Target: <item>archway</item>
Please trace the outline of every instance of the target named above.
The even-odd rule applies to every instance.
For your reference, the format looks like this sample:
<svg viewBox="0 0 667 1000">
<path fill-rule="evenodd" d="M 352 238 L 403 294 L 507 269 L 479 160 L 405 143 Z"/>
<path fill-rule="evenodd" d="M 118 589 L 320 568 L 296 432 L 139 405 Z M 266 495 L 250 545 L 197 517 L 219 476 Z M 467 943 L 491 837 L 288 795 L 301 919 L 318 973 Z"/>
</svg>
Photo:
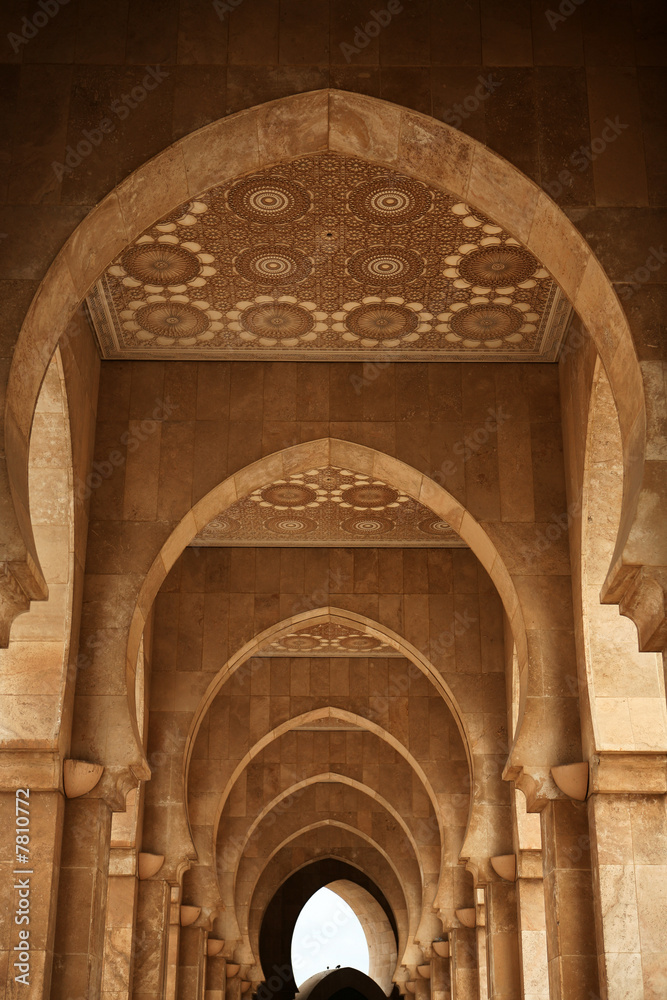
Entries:
<svg viewBox="0 0 667 1000">
<path fill-rule="evenodd" d="M 232 476 L 215 488 L 188 512 L 162 547 L 144 581 L 139 594 L 130 629 L 126 661 L 126 679 L 130 712 L 135 715 L 133 700 L 136 655 L 147 617 L 156 595 L 167 574 L 185 548 L 209 522 L 241 497 L 275 479 L 319 465 L 339 464 L 383 478 L 417 499 L 449 524 L 469 546 L 491 577 L 503 602 L 517 648 L 522 710 L 525 697 L 528 667 L 526 635 L 522 609 L 512 578 L 489 535 L 464 507 L 441 486 L 405 463 L 373 449 L 346 441 L 326 438 L 290 447 L 261 459 Z M 394 635 L 392 643 L 424 670 L 429 671 L 424 656 Z M 237 664 L 251 656 L 261 643 L 248 643 L 230 662 L 227 669 L 235 669 Z M 216 691 L 216 681 L 210 686 L 197 714 L 191 736 Z M 458 721 L 462 716 L 441 679 L 435 679 Z M 267 641 L 268 633 L 262 635 L 261 642 Z"/>
<path fill-rule="evenodd" d="M 183 138 L 127 178 L 96 207 L 72 235 L 45 276 L 26 316 L 13 358 L 6 405 L 7 481 L 15 500 L 15 519 L 8 527 L 5 549 L 11 573 L 29 599 L 43 599 L 44 594 L 27 503 L 28 444 L 34 406 L 46 363 L 75 309 L 101 271 L 153 221 L 215 184 L 298 155 L 327 150 L 365 157 L 370 162 L 389 166 L 459 195 L 463 201 L 491 214 L 542 260 L 573 304 L 596 345 L 610 379 L 621 426 L 625 471 L 622 528 L 615 556 L 619 558 L 632 527 L 642 488 L 646 421 L 643 382 L 627 321 L 607 276 L 574 226 L 545 193 L 515 168 L 475 140 L 439 121 L 371 98 L 332 90 L 285 98 L 223 119 Z M 16 614 L 15 603 L 6 609 L 6 615 Z"/>
<path fill-rule="evenodd" d="M 269 981 L 269 970 L 288 962 L 291 966 L 289 948 L 297 918 L 306 902 L 319 887 L 328 886 L 334 891 L 346 894 L 348 901 L 354 897 L 358 907 L 360 900 L 377 921 L 377 928 L 388 935 L 388 940 L 382 942 L 395 950 L 398 935 L 395 917 L 383 892 L 373 880 L 357 868 L 339 859 L 331 858 L 311 862 L 294 872 L 276 889 L 263 914 L 259 936 L 259 958 Z M 274 996 L 278 991 L 273 991 L 269 982 L 269 989 Z M 359 917 L 361 911 L 353 906 Z"/>
<path fill-rule="evenodd" d="M 342 897 L 331 891 L 329 887 L 323 886 L 310 897 L 299 914 L 294 930 L 291 949 L 292 964 L 299 989 L 313 976 L 324 971 L 348 965 L 368 975 L 370 962 L 369 944 L 363 927 L 356 912 Z"/>
</svg>

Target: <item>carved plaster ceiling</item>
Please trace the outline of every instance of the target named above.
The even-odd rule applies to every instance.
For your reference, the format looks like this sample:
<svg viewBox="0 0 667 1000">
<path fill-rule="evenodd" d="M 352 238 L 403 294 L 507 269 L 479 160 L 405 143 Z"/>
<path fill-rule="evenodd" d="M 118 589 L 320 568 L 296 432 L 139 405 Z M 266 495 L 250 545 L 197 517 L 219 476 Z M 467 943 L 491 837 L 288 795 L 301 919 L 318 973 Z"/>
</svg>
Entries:
<svg viewBox="0 0 667 1000">
<path fill-rule="evenodd" d="M 367 360 L 459 360 L 554 361 L 572 310 L 550 274 L 513 236 L 456 198 L 413 179 L 354 157 L 326 153 L 307 156 L 212 189 L 148 229 L 114 261 L 94 287 L 87 302 L 104 358 L 168 359 Z"/>
<path fill-rule="evenodd" d="M 302 656 L 306 657 L 321 656 L 365 657 L 373 656 L 388 657 L 399 657 L 403 655 L 398 650 L 360 628 L 354 628 L 335 622 L 326 622 L 321 624 L 301 627 L 272 641 L 261 648 L 256 655 L 261 656 Z"/>
<path fill-rule="evenodd" d="M 427 507 L 379 479 L 335 467 L 326 467 L 295 474 L 258 489 L 235 503 L 208 524 L 190 544 L 208 546 L 293 544 L 327 546 L 426 546 L 465 546 L 457 533 Z"/>
</svg>

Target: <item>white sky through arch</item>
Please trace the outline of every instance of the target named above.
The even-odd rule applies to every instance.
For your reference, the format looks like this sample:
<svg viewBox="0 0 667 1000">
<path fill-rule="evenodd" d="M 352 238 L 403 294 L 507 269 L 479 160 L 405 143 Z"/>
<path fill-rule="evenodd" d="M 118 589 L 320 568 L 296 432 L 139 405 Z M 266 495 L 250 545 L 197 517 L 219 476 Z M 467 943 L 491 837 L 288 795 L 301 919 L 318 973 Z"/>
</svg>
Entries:
<svg viewBox="0 0 667 1000">
<path fill-rule="evenodd" d="M 292 939 L 291 954 L 295 980 L 298 987 L 313 975 L 328 968 L 333 969 L 338 965 L 351 967 L 369 974 L 369 953 L 366 938 L 361 924 L 353 909 L 339 896 L 325 886 L 313 894 L 302 908 L 295 925 Z"/>
</svg>

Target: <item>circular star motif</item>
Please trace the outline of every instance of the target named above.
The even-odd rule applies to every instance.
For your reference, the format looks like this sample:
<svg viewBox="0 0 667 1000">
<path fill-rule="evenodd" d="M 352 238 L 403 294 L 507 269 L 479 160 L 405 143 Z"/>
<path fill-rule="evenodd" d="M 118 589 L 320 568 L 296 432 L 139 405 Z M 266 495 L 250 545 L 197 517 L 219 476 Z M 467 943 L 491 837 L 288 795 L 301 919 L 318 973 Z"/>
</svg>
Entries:
<svg viewBox="0 0 667 1000">
<path fill-rule="evenodd" d="M 395 223 L 399 224 L 413 221 L 428 212 L 432 203 L 432 195 L 424 186 L 407 178 L 392 178 L 378 177 L 362 183 L 355 187 L 349 196 L 349 208 L 361 220 L 375 224 Z"/>
<path fill-rule="evenodd" d="M 310 518 L 296 516 L 292 517 L 287 517 L 283 515 L 267 519 L 264 523 L 266 529 L 277 534 L 287 535 L 302 534 L 306 534 L 315 530 L 317 526 L 316 522 Z"/>
<path fill-rule="evenodd" d="M 241 314 L 240 323 L 245 330 L 259 337 L 279 339 L 294 338 L 302 336 L 312 330 L 314 323 L 311 313 L 304 309 L 291 303 L 278 302 L 250 306 Z"/>
<path fill-rule="evenodd" d="M 419 529 L 427 534 L 438 536 L 452 535 L 453 530 L 449 524 L 445 521 L 437 519 L 427 519 L 419 523 Z"/>
<path fill-rule="evenodd" d="M 249 178 L 241 181 L 232 187 L 227 196 L 228 206 L 235 214 L 244 219 L 266 223 L 280 223 L 291 222 L 301 218 L 309 210 L 311 202 L 308 192 L 296 182 L 275 176 Z"/>
<path fill-rule="evenodd" d="M 316 637 L 308 635 L 294 635 L 285 637 L 278 642 L 286 649 L 295 651 L 306 650 L 315 648 L 320 644 Z"/>
<path fill-rule="evenodd" d="M 122 265 L 131 277 L 143 283 L 165 286 L 179 284 L 190 281 L 200 273 L 201 265 L 197 257 L 182 246 L 155 242 L 132 246 L 122 255 Z"/>
<path fill-rule="evenodd" d="M 350 534 L 364 536 L 381 535 L 394 529 L 395 525 L 391 520 L 379 517 L 375 518 L 364 518 L 354 517 L 346 519 L 342 522 L 341 526 L 344 531 Z"/>
<path fill-rule="evenodd" d="M 539 266 L 537 260 L 527 251 L 520 247 L 510 246 L 491 246 L 473 252 L 463 257 L 459 265 L 459 272 L 462 278 L 474 285 L 491 286 L 491 287 L 515 285 L 528 279 Z"/>
<path fill-rule="evenodd" d="M 461 337 L 477 341 L 498 340 L 514 333 L 518 330 L 522 322 L 521 314 L 516 309 L 498 305 L 491 304 L 475 306 L 458 312 L 451 320 L 451 329 Z"/>
<path fill-rule="evenodd" d="M 311 272 L 313 265 L 309 258 L 298 250 L 284 247 L 260 247 L 246 250 L 239 254 L 235 261 L 235 267 L 238 273 L 247 280 L 256 283 L 272 285 L 303 281 Z"/>
<path fill-rule="evenodd" d="M 348 329 L 359 337 L 380 340 L 388 340 L 399 339 L 415 331 L 419 323 L 419 317 L 414 311 L 391 303 L 382 302 L 375 304 L 363 305 L 353 310 L 347 315 L 346 322 Z"/>
<path fill-rule="evenodd" d="M 369 484 L 350 487 L 344 494 L 345 503 L 355 507 L 364 508 L 380 508 L 392 503 L 395 503 L 399 495 L 397 491 L 388 486 L 382 485 Z"/>
<path fill-rule="evenodd" d="M 323 488 L 334 489 L 339 485 L 340 479 L 340 474 L 334 470 L 324 470 L 319 473 L 319 482 Z"/>
<path fill-rule="evenodd" d="M 217 536 L 221 534 L 230 534 L 238 532 L 240 528 L 240 523 L 238 520 L 222 515 L 209 523 L 204 530 L 205 535 L 210 532 Z"/>
<path fill-rule="evenodd" d="M 372 636 L 362 635 L 352 635 L 341 637 L 338 644 L 343 648 L 350 651 L 361 652 L 368 650 L 376 649 L 383 644 L 376 638 Z"/>
<path fill-rule="evenodd" d="M 175 338 L 191 338 L 207 332 L 211 322 L 204 312 L 185 303 L 168 301 L 147 305 L 139 309 L 136 314 L 136 322 L 145 330 L 157 336 L 163 336 Z"/>
<path fill-rule="evenodd" d="M 424 261 L 418 254 L 411 250 L 390 248 L 386 249 L 377 247 L 369 250 L 363 250 L 356 253 L 349 259 L 347 267 L 351 277 L 363 284 L 382 285 L 402 284 L 413 280 L 422 274 L 424 267 Z"/>
<path fill-rule="evenodd" d="M 286 483 L 282 484 L 273 485 L 262 490 L 261 494 L 262 500 L 275 506 L 282 507 L 302 507 L 317 500 L 317 495 L 316 491 L 309 487 L 297 484 Z"/>
</svg>

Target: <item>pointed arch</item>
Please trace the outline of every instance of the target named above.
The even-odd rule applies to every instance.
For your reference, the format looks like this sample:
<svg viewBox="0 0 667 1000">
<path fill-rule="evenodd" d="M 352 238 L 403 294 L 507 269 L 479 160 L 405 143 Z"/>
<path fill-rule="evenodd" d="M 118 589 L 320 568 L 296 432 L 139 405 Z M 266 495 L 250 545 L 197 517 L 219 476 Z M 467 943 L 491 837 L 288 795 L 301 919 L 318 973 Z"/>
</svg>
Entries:
<svg viewBox="0 0 667 1000">
<path fill-rule="evenodd" d="M 347 775 L 329 771 L 307 777 L 285 788 L 273 797 L 260 811 L 248 828 L 246 832 L 243 844 L 241 845 L 235 871 L 248 843 L 261 823 L 278 805 L 304 789 L 318 783 L 329 782 L 344 784 L 372 798 L 387 811 L 401 828 L 412 847 L 419 867 L 423 887 L 424 883 L 424 869 L 419 847 L 410 828 L 397 809 L 375 789 Z"/>
<path fill-rule="evenodd" d="M 643 380 L 628 323 L 611 283 L 585 240 L 560 208 L 538 186 L 507 161 L 471 137 L 436 119 L 375 98 L 334 90 L 323 90 L 283 98 L 224 118 L 182 138 L 132 173 L 95 207 L 72 234 L 43 278 L 26 316 L 15 348 L 8 384 L 4 429 L 7 456 L 6 477 L 14 499 L 14 519 L 6 524 L 5 555 L 14 586 L 7 588 L 4 618 L 16 615 L 16 586 L 30 599 L 44 599 L 45 595 L 28 509 L 27 486 L 28 442 L 35 404 L 46 364 L 75 310 L 103 269 L 148 226 L 180 204 L 229 179 L 303 155 L 327 150 L 361 157 L 374 164 L 391 167 L 456 195 L 488 214 L 520 240 L 549 269 L 569 299 L 595 343 L 610 380 L 619 417 L 625 465 L 623 514 L 614 561 L 619 562 L 639 506 L 644 470 L 646 438 L 646 410 Z"/>
<path fill-rule="evenodd" d="M 238 904 L 239 927 L 242 938 L 247 941 L 254 956 L 258 956 L 259 923 L 253 919 L 258 891 L 282 852 L 290 845 L 314 831 L 324 828 L 333 828 L 342 830 L 369 847 L 379 858 L 390 874 L 396 881 L 396 885 L 403 898 L 405 922 L 401 919 L 400 909 L 391 905 L 390 895 L 376 877 L 363 869 L 359 864 L 344 857 L 345 862 L 358 868 L 378 885 L 389 902 L 398 927 L 398 961 L 395 973 L 402 964 L 410 963 L 420 951 L 414 939 L 420 922 L 419 906 L 410 897 L 403 874 L 383 847 L 369 834 L 339 820 L 323 819 L 292 833 L 274 847 L 266 858 L 247 896 L 247 901 L 242 913 Z M 329 856 L 325 845 L 317 859 Z M 286 877 L 292 875 L 299 868 L 294 868 Z"/>
<path fill-rule="evenodd" d="M 251 748 L 237 764 L 227 782 L 216 808 L 216 813 L 213 825 L 213 844 L 217 841 L 218 828 L 224 807 L 231 791 L 239 777 L 257 755 L 271 743 L 290 731 L 325 718 L 332 718 L 349 723 L 374 735 L 385 742 L 404 758 L 419 778 L 428 796 L 437 819 L 441 845 L 444 844 L 444 824 L 438 804 L 437 794 L 421 765 L 409 751 L 392 735 L 376 723 L 343 709 L 328 707 L 312 710 L 289 719 L 269 732 Z M 187 782 L 187 770 L 185 777 Z"/>
<path fill-rule="evenodd" d="M 182 519 L 162 547 L 145 578 L 136 605 L 129 634 L 126 662 L 126 676 L 128 699 L 132 715 L 137 716 L 134 704 L 135 672 L 140 640 L 153 602 L 169 571 L 185 548 L 210 521 L 244 496 L 274 480 L 318 466 L 337 465 L 382 479 L 418 500 L 451 525 L 479 559 L 497 588 L 506 612 L 517 648 L 521 681 L 524 692 L 527 678 L 527 640 L 522 610 L 512 578 L 489 535 L 463 505 L 441 486 L 406 463 L 369 447 L 332 438 L 324 438 L 290 447 L 264 457 L 229 477 L 203 497 Z M 381 628 L 384 637 L 422 670 L 431 676 L 454 715 L 465 745 L 469 745 L 462 721 L 462 715 L 451 692 L 424 656 L 405 640 L 381 626 L 368 620 L 363 622 L 366 627 Z M 229 663 L 230 670 L 247 658 L 275 633 L 270 629 L 244 646 Z M 281 627 L 292 626 L 310 620 L 311 611 L 283 622 Z M 204 696 L 207 705 L 214 696 L 216 680 Z M 339 612 L 353 618 L 350 612 Z"/>
<path fill-rule="evenodd" d="M 391 993 L 393 982 L 393 971 L 397 965 L 396 941 L 389 920 L 377 900 L 363 887 L 346 879 L 339 879 L 327 884 L 326 888 L 340 896 L 354 911 L 361 923 L 367 940 L 369 955 L 369 977 L 376 982 L 388 997 Z"/>
</svg>

